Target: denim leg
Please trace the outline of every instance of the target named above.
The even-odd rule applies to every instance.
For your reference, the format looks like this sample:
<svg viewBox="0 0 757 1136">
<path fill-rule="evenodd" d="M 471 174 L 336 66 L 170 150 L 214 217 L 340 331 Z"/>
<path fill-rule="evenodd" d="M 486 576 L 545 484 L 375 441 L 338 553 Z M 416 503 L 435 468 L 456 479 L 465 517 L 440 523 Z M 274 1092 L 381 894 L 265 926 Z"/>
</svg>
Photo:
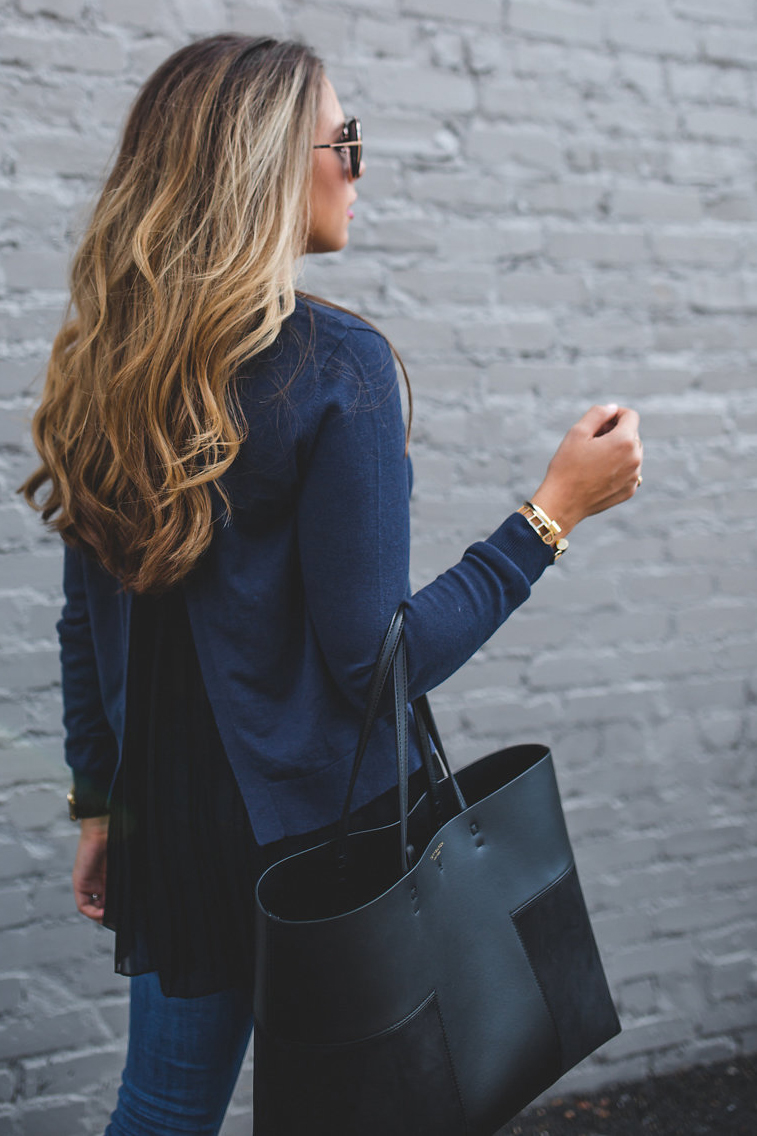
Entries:
<svg viewBox="0 0 757 1136">
<path fill-rule="evenodd" d="M 215 1136 L 220 1128 L 238 1076 L 252 1028 L 252 1001 L 239 990 L 228 990 L 212 995 L 188 999 L 164 997 L 156 974 L 145 974 L 131 978 L 130 1032 L 127 1058 L 116 1108 L 105 1136 L 172 1136 L 177 1133 Z"/>
</svg>

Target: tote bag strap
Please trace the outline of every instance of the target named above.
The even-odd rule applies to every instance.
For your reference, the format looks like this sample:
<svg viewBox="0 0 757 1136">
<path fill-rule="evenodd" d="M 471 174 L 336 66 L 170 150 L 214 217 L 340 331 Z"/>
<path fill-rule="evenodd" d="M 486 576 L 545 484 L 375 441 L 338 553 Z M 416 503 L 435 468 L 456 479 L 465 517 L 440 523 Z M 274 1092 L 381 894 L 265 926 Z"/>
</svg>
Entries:
<svg viewBox="0 0 757 1136">
<path fill-rule="evenodd" d="M 408 870 L 407 827 L 409 803 L 408 686 L 406 653 L 404 639 L 404 605 L 401 604 L 395 612 L 385 635 L 370 682 L 366 709 L 361 728 L 344 806 L 338 828 L 338 856 L 342 864 L 346 863 L 348 830 L 352 799 L 368 741 L 376 719 L 381 697 L 392 672 L 400 820 L 400 857 L 403 874 Z M 449 780 L 460 810 L 467 806 L 450 768 L 427 698 L 424 694 L 413 702 L 414 716 L 428 789 L 437 814 L 441 818 L 439 792 L 440 770 Z M 432 751 L 430 736 L 433 740 L 436 753 Z"/>
<path fill-rule="evenodd" d="M 413 711 L 420 745 L 423 753 L 424 741 L 431 755 L 431 742 L 433 745 L 438 765 L 448 775 L 461 811 L 466 808 L 467 804 L 460 790 L 455 777 L 451 772 L 449 763 L 427 695 L 424 694 L 412 702 Z"/>
<path fill-rule="evenodd" d="M 354 790 L 367 745 L 377 714 L 378 706 L 390 672 L 401 636 L 404 623 L 404 613 L 401 604 L 394 614 L 387 630 L 376 661 L 369 686 L 366 708 L 361 727 L 347 793 L 340 821 L 340 834 L 346 833 Z"/>
</svg>

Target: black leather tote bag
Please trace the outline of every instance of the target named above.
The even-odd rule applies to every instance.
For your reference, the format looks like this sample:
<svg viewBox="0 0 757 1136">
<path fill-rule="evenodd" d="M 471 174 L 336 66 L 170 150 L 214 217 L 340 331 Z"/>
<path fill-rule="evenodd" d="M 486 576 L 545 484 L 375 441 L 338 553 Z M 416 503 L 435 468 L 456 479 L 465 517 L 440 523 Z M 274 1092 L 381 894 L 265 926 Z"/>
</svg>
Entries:
<svg viewBox="0 0 757 1136">
<path fill-rule="evenodd" d="M 389 628 L 375 671 L 339 835 L 331 841 L 273 864 L 261 877 L 257 890 L 254 1105 L 255 1136 L 490 1136 L 553 1082 L 621 1029 L 610 995 L 578 881 L 549 750 L 541 745 L 521 745 L 494 752 L 452 777 L 425 697 L 412 704 L 428 783 L 411 810 L 408 806 L 407 681 L 401 608 Z M 391 672 L 394 680 L 400 815 L 395 825 L 348 833 L 350 799 L 384 684 Z"/>
</svg>

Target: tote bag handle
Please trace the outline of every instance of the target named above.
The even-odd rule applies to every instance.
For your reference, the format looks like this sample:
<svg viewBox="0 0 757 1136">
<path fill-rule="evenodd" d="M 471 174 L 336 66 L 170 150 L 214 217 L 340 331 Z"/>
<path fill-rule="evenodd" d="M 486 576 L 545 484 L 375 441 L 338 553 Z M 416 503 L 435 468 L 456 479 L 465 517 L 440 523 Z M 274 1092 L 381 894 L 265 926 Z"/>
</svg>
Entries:
<svg viewBox="0 0 757 1136">
<path fill-rule="evenodd" d="M 361 728 L 347 794 L 338 829 L 338 854 L 341 865 L 346 863 L 349 819 L 353 794 L 369 738 L 377 716 L 379 704 L 390 673 L 392 672 L 399 803 L 400 864 L 404 875 L 409 869 L 407 830 L 409 806 L 408 684 L 404 629 L 404 605 L 400 604 L 394 615 L 384 638 L 370 682 L 366 709 Z M 441 806 L 439 793 L 440 771 L 449 781 L 461 812 L 467 805 L 449 765 L 428 700 L 425 693 L 412 703 L 428 791 L 441 822 Z"/>
</svg>

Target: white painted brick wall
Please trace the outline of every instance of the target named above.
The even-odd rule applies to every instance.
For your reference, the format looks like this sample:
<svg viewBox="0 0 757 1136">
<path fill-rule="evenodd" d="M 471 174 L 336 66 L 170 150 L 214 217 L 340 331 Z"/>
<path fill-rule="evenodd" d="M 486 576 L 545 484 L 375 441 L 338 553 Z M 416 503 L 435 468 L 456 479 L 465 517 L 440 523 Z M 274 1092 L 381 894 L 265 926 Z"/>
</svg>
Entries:
<svg viewBox="0 0 757 1136">
<path fill-rule="evenodd" d="M 751 0 L 217 0 L 21 0 L 0 10 L 0 982 L 0 1135 L 100 1133 L 115 1095 L 126 1029 L 126 981 L 112 973 L 110 937 L 73 913 L 67 885 L 76 834 L 66 819 L 54 622 L 60 601 L 60 549 L 12 492 L 33 463 L 25 425 L 65 299 L 65 263 L 135 87 L 168 52 L 191 36 L 229 28 L 303 35 L 323 53 L 346 108 L 364 117 L 368 163 L 349 252 L 307 264 L 306 284 L 377 319 L 409 365 L 416 395 L 413 579 L 421 585 L 494 527 L 535 485 L 560 435 L 591 401 L 617 399 L 641 409 L 646 443 L 645 485 L 631 505 L 581 526 L 564 561 L 539 584 L 532 600 L 433 701 L 460 764 L 509 739 L 545 738 L 552 741 L 584 886 L 626 1031 L 569 1078 L 572 1085 L 603 1085 L 757 1047 L 757 857 L 755 853 L 757 389 L 757 2 Z M 250 1079 L 244 1073 L 224 1136 L 249 1132 Z"/>
</svg>

